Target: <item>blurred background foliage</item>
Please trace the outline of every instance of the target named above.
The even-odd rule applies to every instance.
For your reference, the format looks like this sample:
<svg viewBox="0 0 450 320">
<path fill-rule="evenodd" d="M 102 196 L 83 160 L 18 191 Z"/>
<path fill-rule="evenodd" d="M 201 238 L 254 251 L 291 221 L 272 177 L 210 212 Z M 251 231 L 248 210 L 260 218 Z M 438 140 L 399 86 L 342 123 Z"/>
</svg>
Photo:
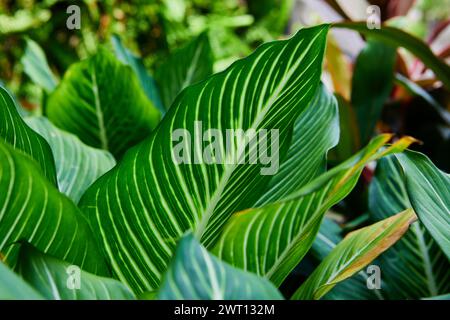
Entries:
<svg viewBox="0 0 450 320">
<path fill-rule="evenodd" d="M 118 35 L 125 46 L 142 58 L 146 68 L 151 72 L 175 50 L 207 29 L 214 57 L 214 72 L 222 70 L 235 60 L 248 54 L 261 43 L 288 37 L 301 27 L 320 23 L 346 20 L 367 21 L 369 4 L 379 6 L 383 23 L 404 30 L 425 42 L 439 58 L 448 62 L 450 55 L 450 0 L 340 0 L 146 0 L 125 1 L 113 0 L 98 1 L 16 0 L 0 0 L 0 79 L 16 94 L 24 107 L 38 113 L 45 96 L 44 90 L 27 76 L 26 63 L 21 63 L 28 39 L 34 40 L 43 50 L 56 79 L 61 78 L 70 65 L 95 53 L 99 45 L 105 44 L 111 48 L 112 35 Z M 393 132 L 399 135 L 412 135 L 424 143 L 413 147 L 427 154 L 443 170 L 450 171 L 449 91 L 422 62 L 405 50 L 393 48 L 379 41 L 363 37 L 353 31 L 338 29 L 330 33 L 324 71 L 323 80 L 334 92 L 339 102 L 341 122 L 341 143 L 330 153 L 330 164 L 338 163 L 360 149 L 374 133 Z M 81 29 L 69 30 L 66 25 L 68 5 L 77 4 L 81 9 Z M 354 196 L 350 211 L 358 216 L 367 206 L 360 196 Z M 367 169 L 357 194 L 364 190 L 373 173 Z"/>
</svg>

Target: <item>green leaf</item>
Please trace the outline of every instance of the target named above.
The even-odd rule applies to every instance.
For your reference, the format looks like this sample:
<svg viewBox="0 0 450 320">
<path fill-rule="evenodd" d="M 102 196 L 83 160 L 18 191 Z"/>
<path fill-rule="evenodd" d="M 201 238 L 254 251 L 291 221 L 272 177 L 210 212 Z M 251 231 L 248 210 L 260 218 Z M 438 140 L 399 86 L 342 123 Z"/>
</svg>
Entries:
<svg viewBox="0 0 450 320">
<path fill-rule="evenodd" d="M 142 58 L 136 56 L 122 44 L 120 37 L 114 34 L 112 38 L 112 42 L 114 49 L 115 53 L 118 59 L 125 64 L 130 66 L 133 70 L 137 76 L 142 87 L 146 95 L 149 99 L 163 115 L 166 111 L 163 105 L 154 79 L 147 71 L 143 63 Z"/>
<path fill-rule="evenodd" d="M 213 251 L 218 257 L 232 265 L 268 278 L 275 284 L 279 286 L 282 282 L 301 260 L 310 248 L 316 236 L 324 215 L 329 208 L 344 198 L 354 187 L 364 166 L 369 162 L 391 153 L 403 151 L 411 142 L 410 138 L 401 139 L 386 149 L 381 149 L 390 139 L 392 135 L 381 135 L 371 141 L 369 145 L 357 154 L 340 165 L 321 175 L 309 183 L 280 200 L 257 208 L 249 209 L 234 214 L 226 225 L 220 238 Z"/>
<path fill-rule="evenodd" d="M 410 224 L 416 220 L 416 217 L 413 210 L 409 209 L 408 210 L 369 226 L 350 233 L 333 250 L 300 287 L 294 294 L 291 299 L 319 299 L 334 287 L 338 283 L 348 278 L 359 271 L 392 245 L 407 231 Z"/>
<path fill-rule="evenodd" d="M 226 70 L 184 90 L 177 98 L 156 130 L 151 136 L 126 154 L 119 164 L 95 183 L 80 200 L 80 206 L 90 222 L 115 274 L 122 281 L 138 292 L 149 291 L 157 287 L 175 248 L 175 243 L 188 229 L 192 229 L 206 247 L 211 247 L 219 235 L 221 229 L 232 213 L 250 207 L 264 192 L 270 176 L 261 174 L 261 169 L 270 169 L 261 164 L 238 164 L 238 159 L 249 159 L 249 151 L 246 143 L 231 137 L 231 143 L 226 154 L 222 144 L 220 150 L 224 158 L 220 163 L 204 164 L 175 164 L 174 146 L 183 144 L 175 134 L 177 129 L 185 129 L 193 137 L 196 150 L 199 146 L 195 141 L 196 121 L 202 121 L 203 130 L 214 128 L 226 135 L 226 129 L 279 129 L 280 153 L 286 154 L 295 120 L 310 103 L 319 85 L 327 25 L 300 30 L 291 40 L 273 42 L 260 46 L 251 56 L 236 62 Z"/>
<path fill-rule="evenodd" d="M 182 238 L 179 243 L 173 259 L 163 279 L 158 295 L 158 299 L 183 300 L 266 300 L 283 299 L 282 295 L 278 291 L 268 280 L 235 268 L 221 261 L 212 255 L 189 233 Z"/>
<path fill-rule="evenodd" d="M 212 74 L 213 66 L 213 61 L 212 52 L 209 41 L 208 34 L 204 32 L 183 47 L 173 52 L 156 70 L 154 75 L 159 88 L 163 103 L 166 109 L 170 108 L 177 95 L 186 87 L 202 80 Z"/>
<path fill-rule="evenodd" d="M 53 155 L 50 147 L 45 139 L 28 127 L 17 111 L 18 107 L 12 97 L 4 87 L 0 86 L 0 138 L 7 142 L 15 148 L 31 156 L 37 162 L 47 178 L 53 183 L 56 184 L 56 173 Z"/>
<path fill-rule="evenodd" d="M 0 260 L 0 300 L 40 300 L 44 298 L 41 295 L 20 277 L 11 270 Z"/>
<path fill-rule="evenodd" d="M 55 88 L 58 82 L 50 69 L 44 52 L 38 43 L 29 38 L 26 38 L 26 45 L 24 54 L 21 59 L 21 62 L 24 68 L 24 72 L 30 77 L 33 82 L 40 86 L 48 93 L 52 92 Z"/>
<path fill-rule="evenodd" d="M 396 49 L 378 40 L 369 39 L 366 46 L 358 56 L 356 60 L 352 82 L 351 102 L 356 113 L 362 144 L 365 145 L 373 134 L 376 124 L 380 117 L 383 106 L 389 96 L 393 86 L 394 75 L 393 75 L 396 56 Z"/>
<path fill-rule="evenodd" d="M 96 244 L 91 231 L 86 220 L 71 200 L 62 194 L 46 179 L 38 165 L 33 159 L 4 142 L 0 140 L 0 202 L 0 250 L 5 254 L 6 260 L 10 265 L 14 265 L 17 257 L 17 248 L 13 244 L 21 239 L 30 243 L 42 251 L 78 265 L 91 272 L 102 274 L 107 274 L 104 261 Z"/>
<path fill-rule="evenodd" d="M 450 67 L 445 62 L 434 55 L 429 46 L 419 39 L 413 36 L 408 33 L 396 28 L 384 25 L 379 29 L 369 29 L 366 22 L 343 22 L 333 24 L 332 27 L 337 28 L 346 28 L 351 29 L 394 46 L 400 46 L 408 50 L 423 62 L 426 66 L 432 70 L 448 89 L 450 89 Z M 377 65 L 380 63 L 375 63 L 373 64 Z"/>
<path fill-rule="evenodd" d="M 383 272 L 383 278 L 387 286 L 382 287 L 390 299 L 414 299 L 432 296 L 448 292 L 450 288 L 450 265 L 448 259 L 421 223 L 417 220 L 410 229 L 396 244 L 380 257 L 379 262 L 380 267 Z M 412 207 L 406 188 L 401 167 L 395 157 L 391 156 L 378 161 L 375 175 L 371 182 L 369 190 L 369 209 L 374 220 L 378 221 L 391 216 L 393 212 L 398 212 Z"/>
<path fill-rule="evenodd" d="M 24 279 L 36 289 L 45 299 L 52 300 L 127 300 L 135 298 L 131 291 L 124 285 L 116 280 L 108 278 L 100 277 L 82 270 L 76 266 L 48 255 L 43 254 L 28 244 L 21 244 L 19 259 L 17 269 Z"/>
<path fill-rule="evenodd" d="M 322 83 L 318 89 L 314 98 L 309 105 L 296 120 L 293 131 L 292 141 L 287 154 L 277 174 L 272 177 L 263 196 L 258 199 L 255 206 L 260 206 L 283 198 L 315 178 L 326 170 L 326 156 L 328 151 L 337 144 L 339 136 L 338 112 L 335 98 Z"/>
<path fill-rule="evenodd" d="M 119 157 L 129 148 L 149 135 L 152 130 L 159 122 L 160 114 L 148 99 L 140 86 L 139 82 L 131 68 L 122 64 L 110 53 L 105 48 L 101 48 L 94 56 L 71 66 L 59 85 L 49 97 L 47 107 L 48 118 L 57 126 L 76 135 L 85 143 L 94 147 L 109 150 L 114 156 Z"/>
<path fill-rule="evenodd" d="M 404 154 L 396 156 L 403 170 L 407 193 L 413 208 L 421 221 L 439 245 L 448 258 L 450 259 L 450 175 L 440 170 L 424 155 L 420 153 L 410 151 Z"/>
<path fill-rule="evenodd" d="M 82 195 L 91 184 L 115 165 L 115 161 L 112 155 L 106 151 L 89 147 L 79 140 L 76 136 L 59 129 L 52 124 L 44 117 L 30 117 L 24 119 L 27 124 L 46 139 L 52 149 L 55 160 L 59 190 L 71 198 L 76 204 Z"/>
</svg>

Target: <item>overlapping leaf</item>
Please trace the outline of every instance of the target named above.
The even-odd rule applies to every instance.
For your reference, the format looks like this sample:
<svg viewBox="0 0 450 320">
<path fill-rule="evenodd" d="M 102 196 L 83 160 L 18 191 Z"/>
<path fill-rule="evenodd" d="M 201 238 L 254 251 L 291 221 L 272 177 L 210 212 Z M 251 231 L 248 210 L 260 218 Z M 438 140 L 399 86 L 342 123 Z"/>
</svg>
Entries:
<svg viewBox="0 0 450 320">
<path fill-rule="evenodd" d="M 293 295 L 291 299 L 319 299 L 335 286 L 339 282 L 344 280 L 356 273 L 396 242 L 408 229 L 410 224 L 417 219 L 412 208 L 405 211 L 374 224 L 348 234 L 343 241 L 339 243 L 327 257 L 319 266 L 308 278 Z"/>
<path fill-rule="evenodd" d="M 14 265 L 17 257 L 17 248 L 13 244 L 20 240 L 25 240 L 32 244 L 40 250 L 46 252 L 77 265 L 91 272 L 102 274 L 108 273 L 103 259 L 86 220 L 71 200 L 59 192 L 46 178 L 37 164 L 33 159 L 21 152 L 16 150 L 7 143 L 0 141 L 0 250 L 5 254 L 6 260 L 10 265 Z"/>
<path fill-rule="evenodd" d="M 24 152 L 36 160 L 47 178 L 52 182 L 56 184 L 56 173 L 53 155 L 48 143 L 38 134 L 28 127 L 19 114 L 14 100 L 5 88 L 0 86 L 0 138 L 7 142 L 15 148 Z"/>
<path fill-rule="evenodd" d="M 276 285 L 280 285 L 285 278 L 300 261 L 310 248 L 319 229 L 323 216 L 328 209 L 346 196 L 353 188 L 364 166 L 369 162 L 391 153 L 403 151 L 413 140 L 408 137 L 401 139 L 386 149 L 382 149 L 392 136 L 387 134 L 379 136 L 371 141 L 368 146 L 351 158 L 280 200 L 257 208 L 247 210 L 234 214 L 225 227 L 219 241 L 213 251 L 222 259 L 237 267 L 265 276 L 272 280 Z"/>
<path fill-rule="evenodd" d="M 128 288 L 116 280 L 102 277 L 91 274 L 84 271 L 75 266 L 40 252 L 28 244 L 23 244 L 20 250 L 20 254 L 17 269 L 24 279 L 46 299 L 53 300 L 113 300 L 134 299 L 134 296 Z"/>
<path fill-rule="evenodd" d="M 27 124 L 46 139 L 52 149 L 55 160 L 57 178 L 59 190 L 70 197 L 76 204 L 85 191 L 96 179 L 109 170 L 115 165 L 115 161 L 112 155 L 106 151 L 90 147 L 81 142 L 76 136 L 61 130 L 54 126 L 45 117 L 30 117 L 24 119 Z"/>
<path fill-rule="evenodd" d="M 267 300 L 282 299 L 282 295 L 278 291 L 268 280 L 232 267 L 213 256 L 189 233 L 182 238 L 179 243 L 173 259 L 163 280 L 158 294 L 158 298 L 162 299 L 215 300 Z"/>
<path fill-rule="evenodd" d="M 140 86 L 139 82 L 131 68 L 122 64 L 110 53 L 105 48 L 101 48 L 94 56 L 71 66 L 58 86 L 48 99 L 47 110 L 48 118 L 59 127 L 78 136 L 84 143 L 97 148 L 108 150 L 115 156 L 119 157 L 129 148 L 149 135 L 153 128 L 159 123 L 160 113 L 147 98 Z"/>
<path fill-rule="evenodd" d="M 34 289 L 20 277 L 11 270 L 0 260 L 0 300 L 40 300 L 44 298 Z"/>
<path fill-rule="evenodd" d="M 202 121 L 203 130 L 215 128 L 226 135 L 226 129 L 279 129 L 280 157 L 287 152 L 294 121 L 309 104 L 318 87 L 325 41 L 327 25 L 301 30 L 291 40 L 274 42 L 263 45 L 247 58 L 236 62 L 226 70 L 182 91 L 156 130 L 150 137 L 126 154 L 118 166 L 97 181 L 86 193 L 79 204 L 88 218 L 113 270 L 118 277 L 136 291 L 150 290 L 157 287 L 175 247 L 175 241 L 191 228 L 207 247 L 213 244 L 223 225 L 232 213 L 250 206 L 262 195 L 269 178 L 260 171 L 268 166 L 260 164 L 238 164 L 239 159 L 249 159 L 248 145 L 235 137 L 231 139 L 231 146 L 225 152 L 223 143 L 220 148 L 225 160 L 210 164 L 174 164 L 173 147 L 180 137 L 175 137 L 174 130 L 182 128 L 195 136 L 196 121 Z M 207 142 L 194 143 L 194 150 L 197 157 Z"/>
</svg>

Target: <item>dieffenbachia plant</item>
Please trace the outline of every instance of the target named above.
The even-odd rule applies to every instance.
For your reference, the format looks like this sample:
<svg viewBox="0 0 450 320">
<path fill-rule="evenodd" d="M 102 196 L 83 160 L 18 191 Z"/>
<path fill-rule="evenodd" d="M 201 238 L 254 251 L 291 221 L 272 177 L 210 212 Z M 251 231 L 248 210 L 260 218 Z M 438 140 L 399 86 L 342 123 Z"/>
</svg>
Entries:
<svg viewBox="0 0 450 320">
<path fill-rule="evenodd" d="M 29 69 L 35 80 L 41 81 L 48 95 L 45 107 L 47 117 L 19 116 L 20 107 L 4 88 L 0 88 L 0 253 L 0 298 L 49 299 L 130 299 L 148 297 L 163 299 L 320 299 L 345 283 L 400 239 L 417 217 L 444 253 L 448 254 L 449 224 L 448 177 L 423 156 L 404 151 L 415 140 L 407 136 L 394 141 L 391 134 L 378 135 L 353 156 L 331 169 L 327 169 L 327 152 L 338 144 L 339 119 L 336 99 L 320 81 L 328 24 L 300 30 L 291 39 L 263 44 L 251 55 L 235 62 L 224 71 L 211 75 L 211 53 L 206 33 L 177 51 L 157 69 L 154 80 L 143 68 L 143 63 L 116 39 L 114 43 L 117 58 L 104 47 L 93 56 L 72 66 L 58 84 L 49 70 Z M 316 243 L 326 212 L 350 194 L 366 165 L 387 157 L 401 163 L 395 170 L 405 184 L 409 201 L 385 210 L 382 220 L 353 232 L 324 252 L 323 260 L 292 296 L 283 297 L 278 288 Z M 224 133 L 228 130 L 276 130 L 278 137 L 271 137 L 271 152 L 279 161 L 273 169 L 262 163 L 239 162 L 252 156 L 252 144 L 235 135 L 226 143 L 215 144 L 215 161 L 221 153 L 223 161 L 177 162 L 174 151 L 176 145 L 191 146 L 176 133 L 187 132 L 195 136 L 209 129 Z M 183 160 L 200 157 L 205 148 L 212 145 L 211 135 L 183 151 Z M 45 58 L 32 44 L 28 62 Z M 385 199 L 379 198 L 379 207 L 385 206 Z"/>
</svg>

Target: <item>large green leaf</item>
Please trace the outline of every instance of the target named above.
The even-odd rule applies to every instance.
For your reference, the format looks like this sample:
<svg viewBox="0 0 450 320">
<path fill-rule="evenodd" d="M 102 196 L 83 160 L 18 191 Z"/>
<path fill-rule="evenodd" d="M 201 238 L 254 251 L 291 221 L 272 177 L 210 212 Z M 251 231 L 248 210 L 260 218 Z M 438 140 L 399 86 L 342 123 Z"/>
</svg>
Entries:
<svg viewBox="0 0 450 320">
<path fill-rule="evenodd" d="M 386 149 L 382 148 L 390 139 L 392 135 L 381 135 L 372 140 L 369 145 L 351 158 L 280 200 L 260 207 L 246 210 L 234 214 L 228 222 L 220 238 L 213 251 L 223 260 L 235 266 L 269 278 L 275 285 L 280 285 L 287 276 L 301 260 L 310 248 L 318 231 L 325 212 L 333 205 L 340 201 L 352 190 L 358 179 L 361 172 L 366 164 L 388 154 L 402 151 L 413 141 L 408 137 L 398 141 Z"/>
<path fill-rule="evenodd" d="M 208 164 L 175 164 L 174 146 L 183 143 L 173 130 L 183 128 L 194 137 L 197 121 L 201 121 L 204 129 L 216 128 L 225 136 L 227 129 L 279 129 L 280 154 L 287 152 L 294 122 L 297 117 L 309 104 L 318 88 L 325 41 L 328 25 L 300 30 L 291 40 L 273 42 L 261 46 L 251 56 L 236 62 L 226 70 L 182 91 L 156 130 L 150 137 L 128 152 L 117 166 L 94 184 L 80 201 L 80 206 L 88 218 L 115 274 L 137 292 L 156 288 L 174 250 L 176 240 L 191 228 L 208 248 L 214 243 L 222 227 L 232 213 L 250 207 L 263 193 L 270 176 L 263 174 L 268 165 L 256 164 L 238 164 L 239 159 L 249 159 L 249 145 L 233 136 L 227 152 L 220 147 L 223 162 Z M 195 151 L 200 146 L 195 142 Z"/>
<path fill-rule="evenodd" d="M 162 100 L 166 110 L 170 107 L 178 94 L 186 87 L 202 80 L 212 74 L 213 66 L 213 60 L 212 53 L 209 41 L 208 34 L 204 32 L 186 45 L 173 52 L 156 70 L 154 75 L 160 91 Z"/>
<path fill-rule="evenodd" d="M 326 156 L 328 151 L 337 144 L 339 137 L 339 133 L 338 112 L 334 96 L 328 91 L 324 85 L 320 85 L 313 100 L 297 119 L 294 126 L 292 141 L 285 159 L 281 165 L 279 171 L 271 179 L 263 196 L 258 199 L 255 205 L 260 206 L 278 200 L 298 189 L 322 173 L 326 170 Z"/>
<path fill-rule="evenodd" d="M 421 223 L 418 221 L 413 224 L 408 232 L 396 244 L 379 258 L 380 267 L 383 272 L 383 278 L 387 285 L 384 291 L 391 299 L 414 299 L 432 296 L 445 293 L 450 290 L 450 265 L 445 255 Z M 369 189 L 369 210 L 375 220 L 381 220 L 390 216 L 394 212 L 398 212 L 412 207 L 405 185 L 401 168 L 395 157 L 391 156 L 378 161 L 376 172 Z"/>
<path fill-rule="evenodd" d="M 396 51 L 394 47 L 385 44 L 378 40 L 369 39 L 366 46 L 361 52 L 356 60 L 352 82 L 351 102 L 356 113 L 361 140 L 363 146 L 368 141 L 373 134 L 375 126 L 380 117 L 385 102 L 389 96 L 393 86 L 394 74 L 394 68 L 396 57 Z"/>
<path fill-rule="evenodd" d="M 19 274 L 41 294 L 45 299 L 54 300 L 113 300 L 134 299 L 132 292 L 124 285 L 118 281 L 113 279 L 97 276 L 84 271 L 71 264 L 40 252 L 28 244 L 21 245 L 18 264 L 16 268 Z"/>
<path fill-rule="evenodd" d="M 29 117 L 24 119 L 27 124 L 46 139 L 52 149 L 55 160 L 59 190 L 70 197 L 76 204 L 88 187 L 99 177 L 109 170 L 115 165 L 115 161 L 113 157 L 109 152 L 87 146 L 74 135 L 59 129 L 52 124 L 44 117 Z"/>
<path fill-rule="evenodd" d="M 94 147 L 108 150 L 115 156 L 119 157 L 129 148 L 149 135 L 152 130 L 159 122 L 160 113 L 147 98 L 140 86 L 139 82 L 131 67 L 124 65 L 105 49 L 101 48 L 94 56 L 71 66 L 64 76 L 63 80 L 49 97 L 47 105 L 47 114 L 49 119 L 59 127 L 76 135 L 85 143 Z"/>
<path fill-rule="evenodd" d="M 420 220 L 450 260 L 450 175 L 440 170 L 424 155 L 420 153 L 410 151 L 396 156 L 402 168 L 405 179 L 406 188 L 409 199 Z"/>
<path fill-rule="evenodd" d="M 53 155 L 50 147 L 45 139 L 28 127 L 19 114 L 17 110 L 18 109 L 13 98 L 6 89 L 0 86 L 0 138 L 10 144 L 15 148 L 24 152 L 36 160 L 46 176 L 52 183 L 56 184 L 56 173 Z"/>
<path fill-rule="evenodd" d="M 20 277 L 11 270 L 0 260 L 0 300 L 40 300 L 44 298 L 34 289 Z"/>
<path fill-rule="evenodd" d="M 86 220 L 71 200 L 62 194 L 46 179 L 38 165 L 33 159 L 4 142 L 0 140 L 0 250 L 5 254 L 6 260 L 11 265 L 15 264 L 17 256 L 17 248 L 13 244 L 20 240 L 25 240 L 32 244 L 40 250 L 51 254 L 65 260 L 78 265 L 91 272 L 102 274 L 107 274 L 104 261 L 99 250 Z"/>
<path fill-rule="evenodd" d="M 34 41 L 28 38 L 26 40 L 26 45 L 24 54 L 21 59 L 21 62 L 23 65 L 25 73 L 30 77 L 32 81 L 43 88 L 47 92 L 49 93 L 53 91 L 57 84 L 57 80 L 51 71 L 44 53 L 41 47 Z"/>
<path fill-rule="evenodd" d="M 164 277 L 158 294 L 158 298 L 162 299 L 197 300 L 249 300 L 282 299 L 282 295 L 278 291 L 268 280 L 235 268 L 221 261 L 212 255 L 189 233 L 182 238 L 179 243 L 173 259 Z"/>
<path fill-rule="evenodd" d="M 434 55 L 429 46 L 419 39 L 397 28 L 384 25 L 379 29 L 369 29 L 366 22 L 344 22 L 333 24 L 333 27 L 338 28 L 346 28 L 354 30 L 366 35 L 380 40 L 388 44 L 405 48 L 421 60 L 426 66 L 430 68 L 443 83 L 446 87 L 450 89 L 450 67 L 445 62 Z M 374 64 L 378 65 L 379 61 L 375 61 Z"/>
<path fill-rule="evenodd" d="M 359 271 L 392 245 L 407 231 L 410 224 L 417 219 L 412 208 L 405 211 L 369 226 L 350 233 L 332 251 L 292 296 L 292 299 L 319 299 L 335 286 L 339 282 L 348 278 Z"/>
<path fill-rule="evenodd" d="M 155 80 L 147 71 L 141 58 L 136 56 L 123 45 L 119 36 L 115 35 L 112 38 L 112 42 L 117 58 L 124 63 L 130 66 L 133 70 L 137 76 L 142 87 L 147 96 L 163 115 L 166 111 L 162 103 Z"/>
</svg>

